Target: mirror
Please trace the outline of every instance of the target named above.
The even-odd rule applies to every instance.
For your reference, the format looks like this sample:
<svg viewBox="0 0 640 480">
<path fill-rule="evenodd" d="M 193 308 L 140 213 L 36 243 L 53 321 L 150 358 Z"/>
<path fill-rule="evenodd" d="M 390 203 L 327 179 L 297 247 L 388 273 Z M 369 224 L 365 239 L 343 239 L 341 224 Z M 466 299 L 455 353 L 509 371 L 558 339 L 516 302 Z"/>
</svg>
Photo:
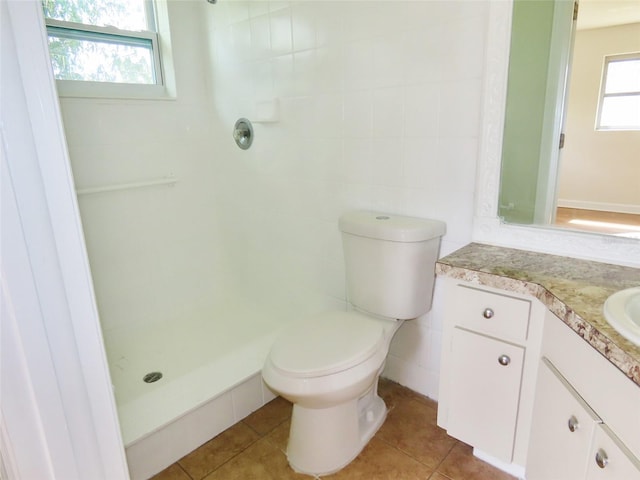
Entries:
<svg viewBox="0 0 640 480">
<path fill-rule="evenodd" d="M 635 89 L 635 96 L 625 96 L 619 99 L 639 117 L 640 94 L 640 0 L 580 0 L 576 22 L 573 2 L 562 0 L 514 0 L 513 11 L 498 214 L 506 224 L 543 225 L 617 235 L 640 239 L 640 128 L 636 125 L 612 128 L 596 128 L 604 61 L 607 56 L 632 53 L 625 65 L 631 65 L 631 75 L 625 74 L 625 89 Z"/>
</svg>

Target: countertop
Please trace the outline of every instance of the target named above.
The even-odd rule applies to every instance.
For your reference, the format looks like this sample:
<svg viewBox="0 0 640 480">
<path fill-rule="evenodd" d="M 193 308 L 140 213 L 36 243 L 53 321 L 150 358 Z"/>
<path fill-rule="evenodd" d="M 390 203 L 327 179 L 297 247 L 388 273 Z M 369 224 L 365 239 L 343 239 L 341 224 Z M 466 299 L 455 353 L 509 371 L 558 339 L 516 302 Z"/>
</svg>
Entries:
<svg viewBox="0 0 640 480">
<path fill-rule="evenodd" d="M 439 260 L 436 265 L 436 274 L 469 282 L 533 296 L 540 300 L 545 306 L 640 387 L 640 348 L 621 336 L 604 318 L 603 304 L 610 295 L 622 289 L 640 286 L 640 269 L 585 260 L 475 243 L 470 244 Z"/>
</svg>

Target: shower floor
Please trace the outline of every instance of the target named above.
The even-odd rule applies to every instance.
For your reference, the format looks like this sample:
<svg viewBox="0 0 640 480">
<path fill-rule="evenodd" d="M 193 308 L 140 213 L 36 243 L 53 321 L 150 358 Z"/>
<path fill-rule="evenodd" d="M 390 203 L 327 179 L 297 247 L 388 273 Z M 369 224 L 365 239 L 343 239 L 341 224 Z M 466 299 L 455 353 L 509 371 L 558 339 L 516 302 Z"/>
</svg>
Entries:
<svg viewBox="0 0 640 480">
<path fill-rule="evenodd" d="M 223 306 L 196 311 L 175 321 L 169 321 L 148 326 L 115 329 L 105 333 L 105 341 L 124 444 L 129 445 L 240 383 L 260 371 L 266 356 L 280 327 L 293 317 L 279 312 L 267 311 L 236 302 L 229 302 Z M 162 372 L 162 379 L 153 383 L 145 383 L 142 377 L 151 372 Z"/>
</svg>

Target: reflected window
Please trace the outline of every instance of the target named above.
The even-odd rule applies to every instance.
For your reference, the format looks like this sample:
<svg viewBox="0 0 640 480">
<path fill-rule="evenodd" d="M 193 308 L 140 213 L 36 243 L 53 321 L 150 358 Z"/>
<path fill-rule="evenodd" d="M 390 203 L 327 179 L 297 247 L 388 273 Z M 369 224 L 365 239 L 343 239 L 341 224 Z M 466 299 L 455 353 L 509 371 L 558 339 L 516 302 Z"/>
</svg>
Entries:
<svg viewBox="0 0 640 480">
<path fill-rule="evenodd" d="M 609 56 L 605 56 L 597 123 L 595 127 L 599 130 L 640 130 L 640 52 L 630 54 Z"/>
</svg>

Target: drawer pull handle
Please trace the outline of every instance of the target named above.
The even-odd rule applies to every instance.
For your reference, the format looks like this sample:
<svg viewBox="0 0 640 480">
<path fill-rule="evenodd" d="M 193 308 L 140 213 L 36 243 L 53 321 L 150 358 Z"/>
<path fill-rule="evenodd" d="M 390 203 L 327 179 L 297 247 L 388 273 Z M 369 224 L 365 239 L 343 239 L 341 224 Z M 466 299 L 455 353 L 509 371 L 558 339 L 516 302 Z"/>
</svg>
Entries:
<svg viewBox="0 0 640 480">
<path fill-rule="evenodd" d="M 503 354 L 498 357 L 498 363 L 503 366 L 507 366 L 510 364 L 510 360 L 511 361 L 509 356 Z"/>
<path fill-rule="evenodd" d="M 568 423 L 568 428 L 570 432 L 574 432 L 579 429 L 579 424 L 578 419 L 574 416 L 573 415 L 569 418 Z"/>
<path fill-rule="evenodd" d="M 494 312 L 493 309 L 489 308 L 485 308 L 482 315 L 486 319 L 490 319 L 494 316 Z"/>
<path fill-rule="evenodd" d="M 603 449 L 599 449 L 596 454 L 595 456 L 596 464 L 602 469 L 606 467 L 608 463 L 608 457 L 606 453 Z"/>
</svg>

